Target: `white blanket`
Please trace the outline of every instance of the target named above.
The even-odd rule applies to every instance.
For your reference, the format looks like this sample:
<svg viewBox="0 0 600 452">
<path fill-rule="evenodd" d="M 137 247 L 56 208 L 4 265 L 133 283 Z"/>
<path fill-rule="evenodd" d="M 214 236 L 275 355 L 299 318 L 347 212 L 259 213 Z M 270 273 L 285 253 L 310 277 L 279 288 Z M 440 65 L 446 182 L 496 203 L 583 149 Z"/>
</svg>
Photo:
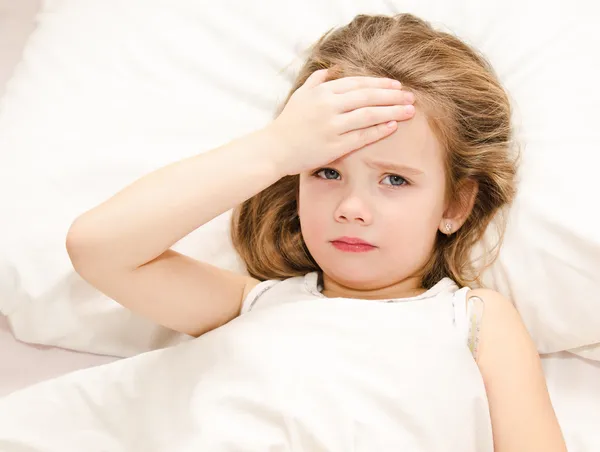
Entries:
<svg viewBox="0 0 600 452">
<path fill-rule="evenodd" d="M 361 451 L 492 451 L 490 418 L 483 384 L 475 363 L 444 308 L 422 305 L 417 309 L 400 303 L 386 304 L 374 301 L 331 299 L 293 302 L 251 312 L 195 340 L 168 349 L 156 351 L 48 381 L 0 399 L 0 448 L 2 452 L 42 451 L 46 452 L 197 451 L 312 451 L 342 452 Z"/>
</svg>

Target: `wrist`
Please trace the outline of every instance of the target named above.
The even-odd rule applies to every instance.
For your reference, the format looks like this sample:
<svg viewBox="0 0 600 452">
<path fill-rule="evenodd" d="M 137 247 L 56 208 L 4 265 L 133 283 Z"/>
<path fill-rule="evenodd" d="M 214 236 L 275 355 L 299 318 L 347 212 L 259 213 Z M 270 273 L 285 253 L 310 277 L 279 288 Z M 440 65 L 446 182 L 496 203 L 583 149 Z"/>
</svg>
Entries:
<svg viewBox="0 0 600 452">
<path fill-rule="evenodd" d="M 291 169 L 288 168 L 289 162 L 289 145 L 275 124 L 271 123 L 270 124 L 261 129 L 257 132 L 257 136 L 260 143 L 259 146 L 260 157 L 270 161 L 273 167 L 273 171 L 278 174 L 280 178 L 291 174 Z"/>
</svg>

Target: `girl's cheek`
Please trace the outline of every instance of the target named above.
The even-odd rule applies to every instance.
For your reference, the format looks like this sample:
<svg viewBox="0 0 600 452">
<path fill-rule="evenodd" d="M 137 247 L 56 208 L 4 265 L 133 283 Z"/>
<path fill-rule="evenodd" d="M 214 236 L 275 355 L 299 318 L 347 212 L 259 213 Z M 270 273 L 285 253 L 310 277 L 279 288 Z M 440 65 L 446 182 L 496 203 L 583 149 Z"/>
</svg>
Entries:
<svg viewBox="0 0 600 452">
<path fill-rule="evenodd" d="M 331 187 L 327 183 L 323 183 L 322 181 L 315 180 L 311 180 L 306 184 L 305 189 L 308 194 L 313 196 L 317 196 L 328 191 Z"/>
</svg>

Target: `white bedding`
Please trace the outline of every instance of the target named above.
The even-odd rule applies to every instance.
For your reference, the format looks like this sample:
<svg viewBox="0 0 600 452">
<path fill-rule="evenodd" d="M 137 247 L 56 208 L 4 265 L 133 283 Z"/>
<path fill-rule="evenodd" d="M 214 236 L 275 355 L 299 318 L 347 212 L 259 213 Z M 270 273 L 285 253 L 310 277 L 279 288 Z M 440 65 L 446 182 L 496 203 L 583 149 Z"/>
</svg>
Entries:
<svg viewBox="0 0 600 452">
<path fill-rule="evenodd" d="M 3 452 L 40 451 L 48 452 L 155 451 L 304 451 L 319 452 L 386 451 L 390 450 L 492 452 L 491 422 L 483 382 L 462 334 L 453 323 L 453 305 L 434 299 L 417 303 L 381 303 L 367 300 L 329 299 L 326 304 L 320 299 L 290 302 L 252 311 L 195 340 L 168 349 L 156 351 L 47 382 L 0 399 L 0 448 Z"/>
<path fill-rule="evenodd" d="M 373 303 L 347 300 L 330 300 L 316 317 L 310 301 L 250 313 L 198 339 L 179 346 L 148 353 L 44 382 L 0 399 L 0 449 L 4 452 L 43 452 L 170 451 L 208 450 L 212 452 L 266 450 L 326 452 L 372 450 L 374 434 L 381 442 L 375 450 L 460 450 L 466 452 L 468 448 L 452 448 L 447 445 L 462 435 L 479 452 L 486 449 L 485 439 L 471 433 L 486 431 L 485 397 L 481 381 L 471 372 L 475 365 L 466 347 L 463 354 L 450 342 L 424 340 L 430 332 L 417 333 L 411 341 L 397 332 L 409 329 L 383 311 L 372 314 Z M 565 352 L 542 358 L 552 400 L 571 452 L 596 452 L 600 446 L 600 364 Z M 348 428 L 347 417 L 353 410 L 372 422 Z M 371 329 L 374 320 L 382 321 L 382 328 Z M 314 398 L 299 396 L 312 393 Z M 359 445 L 362 440 L 371 447 Z M 418 360 L 419 366 L 409 365 Z"/>
<path fill-rule="evenodd" d="M 600 451 L 600 362 L 589 360 L 565 352 L 544 356 L 542 360 L 550 394 L 556 413 L 566 439 L 569 452 L 595 452 Z"/>
<path fill-rule="evenodd" d="M 161 0 L 88 2 L 53 0 L 42 19 L 44 27 L 12 83 L 1 117 L 0 142 L 13 152 L 3 154 L 2 211 L 19 221 L 0 224 L 0 306 L 9 312 L 22 340 L 127 356 L 170 343 L 144 323 L 85 286 L 73 273 L 64 253 L 64 232 L 76 214 L 152 167 L 214 145 L 264 122 L 292 76 L 286 72 L 283 80 L 274 76 L 301 48 L 334 22 L 346 20 L 366 4 L 375 13 L 414 9 L 462 31 L 489 54 L 517 101 L 516 108 L 525 120 L 523 137 L 527 139 L 527 177 L 520 207 L 528 211 L 519 218 L 530 226 L 509 231 L 507 248 L 493 276 L 498 283 L 508 280 L 507 294 L 516 286 L 515 297 L 541 350 L 557 350 L 597 340 L 597 300 L 585 294 L 597 294 L 597 274 L 581 270 L 597 268 L 599 230 L 583 208 L 593 178 L 581 175 L 566 186 L 548 183 L 581 166 L 582 171 L 596 171 L 591 160 L 598 136 L 590 125 L 597 105 L 597 90 L 583 95 L 585 83 L 570 87 L 570 107 L 582 115 L 556 116 L 553 88 L 565 80 L 565 71 L 554 71 L 556 60 L 568 61 L 566 76 L 571 79 L 582 73 L 594 79 L 593 51 L 583 51 L 599 36 L 592 26 L 569 27 L 578 11 L 590 20 L 585 1 L 569 2 L 567 15 L 552 6 L 536 12 L 535 2 L 509 1 L 493 5 L 469 0 L 460 3 L 405 1 L 312 1 L 276 15 L 295 19 L 285 26 L 240 2 L 230 0 L 213 9 L 193 0 L 174 3 Z M 26 432 L 37 425 L 48 429 L 46 440 L 61 441 L 59 425 L 70 427 L 104 419 L 109 423 L 90 427 L 83 447 L 57 449 L 66 452 L 73 450 L 153 450 L 124 445 L 124 432 L 118 431 L 115 404 L 128 404 L 149 426 L 189 419 L 175 402 L 185 405 L 207 361 L 198 359 L 196 344 L 155 352 L 49 381 L 0 401 L 0 432 L 33 440 Z M 600 451 L 600 364 L 564 352 L 543 357 L 549 389 L 571 452 Z M 5 329 L 0 328 L 0 395 L 84 367 L 115 359 L 33 347 L 15 341 Z M 224 267 L 239 268 L 225 242 L 222 221 L 183 242 L 181 250 Z M 221 68 L 229 77 L 213 71 L 207 60 L 226 63 Z M 22 174 L 35 174 L 39 183 L 32 188 Z M 569 171 L 564 170 L 564 149 L 573 157 Z M 115 447 L 100 449 L 102 441 L 113 436 Z M 531 279 L 543 283 L 535 294 L 529 290 Z M 206 102 L 224 106 L 207 115 Z M 234 77 L 241 66 L 251 77 Z M 599 356 L 591 346 L 581 355 Z M 165 410 L 175 408 L 178 417 L 170 418 Z M 4 447 L 0 441 L 1 452 L 27 450 Z M 507 37 L 504 24 L 509 24 L 515 33 Z M 110 23 L 111 33 L 107 35 L 101 24 Z M 148 434 L 162 435 L 165 429 L 157 428 Z M 157 33 L 154 24 L 168 24 Z M 543 133 L 552 130 L 551 140 Z"/>
<path fill-rule="evenodd" d="M 27 344 L 17 340 L 11 333 L 7 319 L 0 314 L 0 397 L 14 391 L 45 380 L 79 369 L 95 366 L 113 361 L 117 358 L 86 353 L 81 353 L 52 347 Z M 0 0 L 0 99 L 5 90 L 7 81 L 11 78 L 22 55 L 23 49 L 31 33 L 35 27 L 35 17 L 41 5 L 41 0 Z M 10 296 L 0 290 L 0 299 Z"/>
<path fill-rule="evenodd" d="M 40 382 L 74 371 L 112 362 L 118 359 L 113 357 L 78 352 L 52 347 L 27 344 L 17 340 L 12 334 L 5 318 L 0 315 L 0 397 Z"/>
</svg>

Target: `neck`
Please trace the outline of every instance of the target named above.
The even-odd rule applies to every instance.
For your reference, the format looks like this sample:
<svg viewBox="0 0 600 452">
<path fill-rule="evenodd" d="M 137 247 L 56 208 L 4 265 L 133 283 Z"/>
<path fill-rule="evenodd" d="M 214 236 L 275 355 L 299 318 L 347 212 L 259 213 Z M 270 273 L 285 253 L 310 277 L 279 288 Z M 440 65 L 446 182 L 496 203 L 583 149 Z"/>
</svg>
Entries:
<svg viewBox="0 0 600 452">
<path fill-rule="evenodd" d="M 426 291 L 421 285 L 421 276 L 413 276 L 387 284 L 372 283 L 365 287 L 358 287 L 350 282 L 337 280 L 322 272 L 320 275 L 323 289 L 320 293 L 329 298 L 351 298 L 377 300 L 382 299 L 408 298 L 420 295 Z"/>
</svg>

